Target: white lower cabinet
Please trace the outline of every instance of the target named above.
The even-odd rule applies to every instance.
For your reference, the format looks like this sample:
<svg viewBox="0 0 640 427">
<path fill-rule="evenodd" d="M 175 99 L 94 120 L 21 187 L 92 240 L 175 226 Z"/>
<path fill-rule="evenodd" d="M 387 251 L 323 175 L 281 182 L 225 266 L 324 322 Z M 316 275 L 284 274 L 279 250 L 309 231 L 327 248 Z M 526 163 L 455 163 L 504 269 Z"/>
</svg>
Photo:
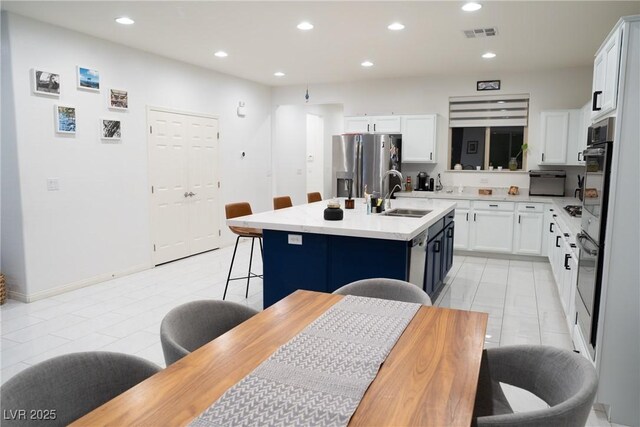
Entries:
<svg viewBox="0 0 640 427">
<path fill-rule="evenodd" d="M 469 239 L 470 217 L 470 213 L 469 209 L 455 209 L 455 222 L 454 245 L 454 249 L 461 249 L 465 250 L 469 249 Z"/>
<path fill-rule="evenodd" d="M 514 253 L 529 255 L 540 255 L 542 252 L 543 230 L 544 222 L 544 213 L 524 212 L 517 212 L 517 221 L 515 230 L 514 249 Z"/>
<path fill-rule="evenodd" d="M 513 211 L 500 211 L 478 210 L 474 210 L 473 215 L 472 238 L 472 245 L 471 249 L 480 251 L 509 253 L 512 252 L 513 235 L 514 215 Z"/>
</svg>

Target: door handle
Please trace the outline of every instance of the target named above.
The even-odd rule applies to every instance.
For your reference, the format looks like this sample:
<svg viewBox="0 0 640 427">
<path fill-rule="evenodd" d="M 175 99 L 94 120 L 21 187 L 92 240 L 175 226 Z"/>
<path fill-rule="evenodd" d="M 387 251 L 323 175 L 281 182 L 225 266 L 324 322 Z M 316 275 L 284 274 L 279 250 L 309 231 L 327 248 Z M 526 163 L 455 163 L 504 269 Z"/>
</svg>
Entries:
<svg viewBox="0 0 640 427">
<path fill-rule="evenodd" d="M 442 241 L 438 240 L 434 243 L 434 251 L 435 253 L 439 253 L 440 251 L 440 246 L 441 242 Z"/>
<path fill-rule="evenodd" d="M 564 267 L 567 270 L 571 270 L 570 265 L 569 267 L 568 261 L 571 257 L 571 254 L 565 254 Z"/>
<path fill-rule="evenodd" d="M 592 111 L 600 111 L 602 107 L 598 107 L 598 101 L 597 103 L 598 98 L 602 93 L 602 91 L 595 91 L 593 94 L 593 100 L 592 107 Z"/>
<path fill-rule="evenodd" d="M 554 232 L 554 223 L 552 222 L 550 223 L 549 232 L 552 233 Z"/>
<path fill-rule="evenodd" d="M 559 239 L 563 236 L 556 236 L 556 241 L 555 246 L 559 248 L 560 247 L 559 243 Z"/>
<path fill-rule="evenodd" d="M 447 232 L 447 237 L 452 238 L 453 236 L 453 228 L 449 228 Z"/>
</svg>

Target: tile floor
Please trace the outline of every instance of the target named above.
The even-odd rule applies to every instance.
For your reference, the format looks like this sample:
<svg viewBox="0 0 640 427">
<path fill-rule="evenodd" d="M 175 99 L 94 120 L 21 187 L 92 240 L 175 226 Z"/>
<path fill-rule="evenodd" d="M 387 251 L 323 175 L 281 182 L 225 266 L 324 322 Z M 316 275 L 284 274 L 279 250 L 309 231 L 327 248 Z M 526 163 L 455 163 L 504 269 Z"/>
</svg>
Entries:
<svg viewBox="0 0 640 427">
<path fill-rule="evenodd" d="M 148 270 L 27 304 L 9 300 L 0 310 L 0 384 L 27 367 L 52 357 L 71 352 L 98 350 L 125 352 L 143 357 L 161 366 L 164 362 L 159 339 L 160 322 L 170 309 L 185 302 L 201 299 L 221 299 L 233 247 L 227 247 Z M 446 280 L 446 286 L 436 301 L 435 305 L 490 313 L 485 347 L 525 343 L 553 345 L 573 350 L 549 263 L 516 261 L 487 258 L 455 256 L 453 266 Z M 258 309 L 262 308 L 262 280 L 252 279 L 247 300 L 244 296 L 246 281 L 232 281 L 226 298 Z M 526 392 L 512 387 L 505 390 L 516 411 L 545 406 L 543 402 Z M 246 242 L 239 247 L 234 275 L 245 275 L 250 246 Z M 609 426 L 604 413 L 592 410 L 588 426 Z M 261 259 L 256 255 L 252 271 L 262 272 Z"/>
</svg>

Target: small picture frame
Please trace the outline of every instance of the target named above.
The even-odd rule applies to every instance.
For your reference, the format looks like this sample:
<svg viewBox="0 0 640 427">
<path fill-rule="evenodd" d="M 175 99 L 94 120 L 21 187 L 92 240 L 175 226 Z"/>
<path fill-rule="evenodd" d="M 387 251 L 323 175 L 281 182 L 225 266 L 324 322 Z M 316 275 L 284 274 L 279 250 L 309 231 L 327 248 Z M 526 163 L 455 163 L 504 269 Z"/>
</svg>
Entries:
<svg viewBox="0 0 640 427">
<path fill-rule="evenodd" d="M 109 108 L 115 110 L 128 110 L 128 92 L 124 90 L 114 89 L 109 89 Z"/>
<path fill-rule="evenodd" d="M 36 69 L 32 69 L 32 90 L 34 94 L 50 96 L 60 96 L 60 75 L 55 73 Z"/>
<path fill-rule="evenodd" d="M 467 154 L 477 154 L 478 150 L 478 142 L 477 140 L 467 141 Z"/>
<path fill-rule="evenodd" d="M 501 82 L 500 80 L 489 80 L 487 81 L 477 81 L 477 91 L 498 90 L 500 90 Z"/>
<path fill-rule="evenodd" d="M 71 106 L 59 105 L 54 105 L 55 123 L 55 132 L 59 134 L 70 134 L 72 135 L 76 133 L 76 108 Z"/>
<path fill-rule="evenodd" d="M 90 91 L 99 92 L 100 90 L 100 78 L 99 71 L 93 69 L 77 66 L 77 85 L 78 89 Z"/>
<path fill-rule="evenodd" d="M 122 135 L 122 129 L 120 120 L 108 119 L 100 119 L 101 133 L 101 139 L 111 141 L 117 141 L 121 139 Z"/>
</svg>

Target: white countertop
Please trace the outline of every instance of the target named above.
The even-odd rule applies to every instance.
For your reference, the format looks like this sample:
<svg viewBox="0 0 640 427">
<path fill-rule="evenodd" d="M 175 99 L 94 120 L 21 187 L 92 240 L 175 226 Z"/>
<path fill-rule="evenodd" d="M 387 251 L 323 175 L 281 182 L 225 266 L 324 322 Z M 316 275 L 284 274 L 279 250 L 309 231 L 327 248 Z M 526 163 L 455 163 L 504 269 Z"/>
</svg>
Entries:
<svg viewBox="0 0 640 427">
<path fill-rule="evenodd" d="M 391 209 L 400 208 L 433 210 L 421 218 L 394 217 L 371 214 L 367 215 L 364 199 L 355 199 L 355 209 L 344 209 L 344 198 L 339 202 L 344 212 L 344 219 L 339 221 L 330 221 L 324 220 L 323 214 L 327 204 L 327 200 L 273 211 L 269 211 L 238 218 L 227 220 L 227 225 L 272 230 L 346 236 L 392 240 L 409 241 L 438 221 L 448 212 L 456 207 L 455 201 L 441 201 L 429 199 L 408 198 L 391 200 Z"/>
</svg>

